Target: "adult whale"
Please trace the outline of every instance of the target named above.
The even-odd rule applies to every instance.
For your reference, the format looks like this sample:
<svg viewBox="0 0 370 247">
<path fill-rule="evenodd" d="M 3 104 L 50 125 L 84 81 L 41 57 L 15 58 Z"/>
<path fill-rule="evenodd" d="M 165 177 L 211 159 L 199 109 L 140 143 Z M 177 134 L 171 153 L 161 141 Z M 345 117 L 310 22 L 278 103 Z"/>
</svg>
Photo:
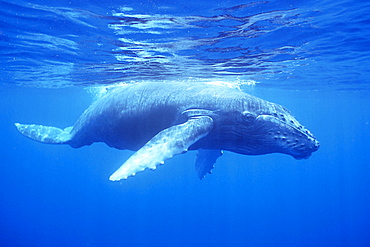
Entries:
<svg viewBox="0 0 370 247">
<path fill-rule="evenodd" d="M 115 87 L 110 90 L 97 100 L 82 114 L 73 127 L 62 129 L 48 126 L 38 125 L 15 124 L 20 133 L 32 139 L 43 143 L 58 144 L 67 144 L 76 148 L 96 142 L 104 142 L 111 147 L 137 151 L 115 172 L 110 176 L 110 180 L 117 181 L 132 176 L 146 168 L 155 169 L 157 165 L 174 156 L 191 150 L 198 150 L 196 162 L 196 170 L 199 177 L 203 178 L 207 172 L 210 173 L 217 158 L 221 155 L 223 150 L 249 155 L 258 155 L 272 153 L 282 153 L 290 155 L 297 159 L 307 158 L 319 148 L 319 143 L 310 132 L 301 125 L 290 113 L 287 109 L 279 105 L 255 97 L 233 88 L 203 83 L 194 84 L 172 83 L 141 83 Z"/>
</svg>

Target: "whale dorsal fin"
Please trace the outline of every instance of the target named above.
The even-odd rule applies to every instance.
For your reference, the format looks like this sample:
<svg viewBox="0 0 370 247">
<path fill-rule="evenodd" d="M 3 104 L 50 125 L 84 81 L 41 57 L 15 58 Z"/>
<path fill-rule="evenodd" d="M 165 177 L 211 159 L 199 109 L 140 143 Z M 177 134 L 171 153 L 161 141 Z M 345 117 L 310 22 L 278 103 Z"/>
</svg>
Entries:
<svg viewBox="0 0 370 247">
<path fill-rule="evenodd" d="M 197 159 L 196 157 L 195 167 L 197 174 L 200 179 L 203 179 L 207 173 L 211 174 L 211 171 L 214 167 L 214 165 L 218 157 L 222 156 L 222 151 L 220 150 L 215 150 L 199 149 L 197 153 Z"/>
<path fill-rule="evenodd" d="M 114 181 L 118 181 L 122 179 L 126 179 L 130 176 L 134 176 L 138 172 L 142 171 L 147 168 L 154 170 L 159 165 L 164 163 L 164 161 L 174 156 L 174 155 L 186 152 L 190 146 L 208 134 L 211 130 L 213 126 L 213 121 L 211 117 L 205 116 L 198 116 L 194 117 L 191 117 L 187 122 L 164 129 L 155 136 L 133 155 L 116 171 L 110 176 L 110 180 Z"/>
<path fill-rule="evenodd" d="M 23 124 L 15 123 L 15 125 L 19 132 L 25 136 L 29 138 L 43 143 L 54 144 L 63 144 L 71 140 L 71 135 L 70 133 L 72 129 L 72 127 L 65 128 L 64 130 L 56 127 L 39 125 L 32 124 L 28 125 L 29 124 Z"/>
</svg>

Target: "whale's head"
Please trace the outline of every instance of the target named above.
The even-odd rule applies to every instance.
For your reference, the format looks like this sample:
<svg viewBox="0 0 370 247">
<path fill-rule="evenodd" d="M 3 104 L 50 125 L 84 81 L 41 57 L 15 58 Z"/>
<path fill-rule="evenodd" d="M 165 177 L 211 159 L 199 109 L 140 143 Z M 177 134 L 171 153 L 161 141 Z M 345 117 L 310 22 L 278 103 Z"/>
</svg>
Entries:
<svg viewBox="0 0 370 247">
<path fill-rule="evenodd" d="M 242 144 L 239 142 L 239 148 L 235 152 L 246 154 L 254 154 L 281 153 L 290 155 L 297 159 L 305 159 L 311 156 L 313 152 L 317 151 L 319 147 L 319 143 L 309 130 L 300 124 L 291 114 L 287 109 L 279 105 L 268 102 L 269 103 L 265 107 L 255 111 L 251 111 L 249 110 L 242 112 L 243 123 L 239 125 L 238 136 L 244 136 L 240 139 L 243 139 Z"/>
</svg>

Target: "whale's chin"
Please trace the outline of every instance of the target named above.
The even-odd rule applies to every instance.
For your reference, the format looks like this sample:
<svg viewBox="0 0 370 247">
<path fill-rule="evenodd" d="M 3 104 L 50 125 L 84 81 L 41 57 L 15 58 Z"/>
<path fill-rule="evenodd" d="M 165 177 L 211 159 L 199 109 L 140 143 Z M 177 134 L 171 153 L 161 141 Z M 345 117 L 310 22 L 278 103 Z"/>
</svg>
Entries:
<svg viewBox="0 0 370 247">
<path fill-rule="evenodd" d="M 306 155 L 302 155 L 296 156 L 292 155 L 293 158 L 297 160 L 309 159 L 308 158 L 312 155 L 310 154 Z"/>
</svg>

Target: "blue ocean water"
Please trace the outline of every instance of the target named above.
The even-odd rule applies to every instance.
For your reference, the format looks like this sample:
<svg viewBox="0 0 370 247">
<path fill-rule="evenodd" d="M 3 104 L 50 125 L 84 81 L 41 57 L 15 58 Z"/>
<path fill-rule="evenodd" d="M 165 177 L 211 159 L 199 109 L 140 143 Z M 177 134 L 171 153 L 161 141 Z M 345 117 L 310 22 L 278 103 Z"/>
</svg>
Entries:
<svg viewBox="0 0 370 247">
<path fill-rule="evenodd" d="M 366 1 L 343 0 L 305 1 L 184 1 L 73 1 L 0 1 L 0 111 L 1 115 L 0 128 L 1 171 L 0 176 L 0 246 L 370 246 L 370 113 L 370 48 L 370 3 Z M 278 154 L 258 156 L 245 156 L 227 152 L 219 159 L 213 172 L 203 180 L 198 179 L 194 170 L 195 153 L 191 152 L 173 157 L 154 172 L 147 171 L 120 183 L 111 182 L 107 179 L 133 152 L 112 149 L 101 143 L 75 150 L 68 146 L 47 145 L 34 142 L 21 136 L 14 127 L 14 122 L 42 124 L 61 127 L 69 127 L 90 104 L 94 97 L 91 87 L 143 81 L 177 81 L 187 83 L 198 81 L 220 81 L 237 84 L 246 92 L 287 107 L 299 121 L 310 129 L 321 143 L 321 148 L 306 160 L 295 160 L 289 156 Z"/>
</svg>

